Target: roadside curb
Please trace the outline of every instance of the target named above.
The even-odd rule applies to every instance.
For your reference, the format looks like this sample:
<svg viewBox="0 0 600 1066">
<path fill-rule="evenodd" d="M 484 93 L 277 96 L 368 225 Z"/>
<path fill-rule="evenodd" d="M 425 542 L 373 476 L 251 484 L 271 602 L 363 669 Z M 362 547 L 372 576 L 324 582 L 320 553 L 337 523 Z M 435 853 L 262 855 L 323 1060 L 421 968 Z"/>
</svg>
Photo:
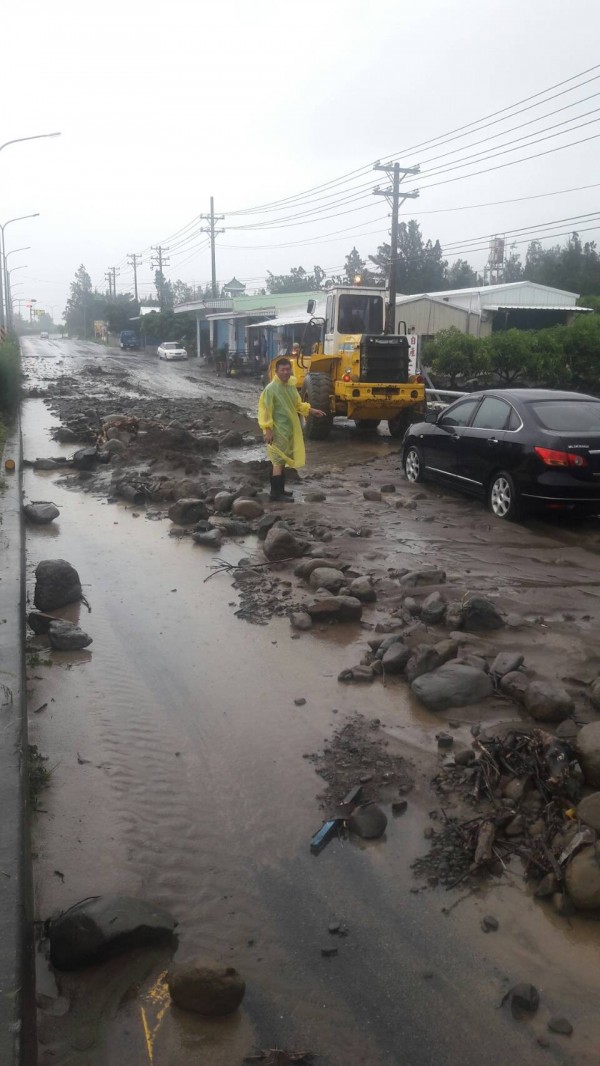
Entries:
<svg viewBox="0 0 600 1066">
<path fill-rule="evenodd" d="M 0 835 L 0 1062 L 9 1066 L 32 1066 L 36 1061 L 35 1018 L 35 988 L 33 958 L 33 922 L 27 749 L 28 745 L 25 664 L 25 543 L 22 504 L 22 443 L 20 418 L 17 418 L 6 440 L 0 473 L 6 486 L 0 497 L 0 809 L 2 813 L 2 827 Z M 5 459 L 14 459 L 15 472 L 5 472 Z"/>
</svg>

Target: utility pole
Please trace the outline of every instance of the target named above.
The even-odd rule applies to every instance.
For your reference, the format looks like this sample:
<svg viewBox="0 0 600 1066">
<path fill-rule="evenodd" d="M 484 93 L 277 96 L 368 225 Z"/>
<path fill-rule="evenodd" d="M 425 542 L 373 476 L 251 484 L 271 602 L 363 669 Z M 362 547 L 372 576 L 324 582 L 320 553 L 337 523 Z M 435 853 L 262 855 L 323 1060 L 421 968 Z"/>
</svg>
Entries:
<svg viewBox="0 0 600 1066">
<path fill-rule="evenodd" d="M 139 302 L 138 297 L 137 272 L 137 262 L 142 259 L 142 256 L 134 253 L 128 253 L 127 256 L 128 260 L 133 267 L 134 281 L 134 290 L 135 298 L 136 302 Z"/>
<path fill-rule="evenodd" d="M 113 268 L 109 268 L 109 273 L 112 277 L 112 297 L 116 299 L 116 278 L 120 271 L 115 267 L 111 267 Z"/>
<path fill-rule="evenodd" d="M 416 199 L 420 195 L 418 190 L 400 193 L 400 186 L 401 180 L 408 175 L 418 174 L 420 170 L 419 166 L 408 168 L 401 167 L 398 162 L 391 164 L 375 164 L 373 169 L 385 172 L 392 182 L 392 186 L 385 189 L 375 188 L 372 194 L 385 197 L 392 208 L 392 217 L 390 255 L 389 299 L 385 327 L 385 334 L 393 334 L 395 330 L 395 323 L 397 284 L 398 236 L 398 217 L 400 203 L 404 203 L 406 199 Z"/>
<path fill-rule="evenodd" d="M 202 227 L 201 231 L 209 234 L 211 249 L 211 263 L 212 297 L 217 297 L 216 268 L 215 241 L 216 234 L 225 232 L 224 228 L 215 229 L 215 223 L 224 219 L 224 215 L 215 216 L 214 211 L 214 199 L 211 195 L 210 202 L 210 215 L 202 214 L 200 218 L 209 222 L 208 227 Z"/>
<path fill-rule="evenodd" d="M 104 273 L 105 278 L 108 282 L 108 294 L 109 298 L 112 298 L 112 275 L 110 271 Z"/>
<path fill-rule="evenodd" d="M 156 256 L 152 260 L 150 264 L 158 270 L 160 277 L 160 284 L 159 297 L 160 309 L 162 310 L 164 302 L 164 276 L 163 267 L 169 265 L 169 260 L 165 257 L 164 253 L 169 251 L 169 247 L 157 246 L 152 246 L 151 251 L 155 252 Z"/>
</svg>

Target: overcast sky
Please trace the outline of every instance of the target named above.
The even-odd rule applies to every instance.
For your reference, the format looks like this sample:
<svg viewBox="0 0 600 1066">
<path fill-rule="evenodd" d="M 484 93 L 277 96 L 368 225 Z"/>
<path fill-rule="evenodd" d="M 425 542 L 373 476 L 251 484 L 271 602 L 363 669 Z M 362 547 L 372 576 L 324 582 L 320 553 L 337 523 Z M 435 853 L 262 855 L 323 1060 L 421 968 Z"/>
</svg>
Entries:
<svg viewBox="0 0 600 1066">
<path fill-rule="evenodd" d="M 475 4 L 450 0 L 381 0 L 375 5 L 359 0 L 232 0 L 221 4 L 182 0 L 163 3 L 105 0 L 98 4 L 36 2 L 11 5 L 2 15 L 4 108 L 0 126 L 0 141 L 59 130 L 61 137 L 8 146 L 0 153 L 0 222 L 38 211 L 41 217 L 11 224 L 5 232 L 6 250 L 32 246 L 9 257 L 8 267 L 27 266 L 12 275 L 14 297 L 34 298 L 59 321 L 74 273 L 82 262 L 101 291 L 108 267 L 118 266 L 117 291 L 133 291 L 127 253 L 145 254 L 139 273 L 140 293 L 153 291 L 149 247 L 161 243 L 171 248 L 167 277 L 198 284 L 210 278 L 210 255 L 197 216 L 208 211 L 211 194 L 226 230 L 217 240 L 217 276 L 222 283 L 235 274 L 252 290 L 262 285 L 266 271 L 285 272 L 293 265 L 339 270 L 353 244 L 365 256 L 388 236 L 387 203 L 369 192 L 385 179 L 369 169 L 375 160 L 397 158 L 403 165 L 443 170 L 405 182 L 422 193 L 401 209 L 419 220 L 425 237 L 440 238 L 450 261 L 460 254 L 481 269 L 487 252 L 467 250 L 469 240 L 532 226 L 531 237 L 543 233 L 542 224 L 589 213 L 590 219 L 547 226 L 548 234 L 579 228 L 585 238 L 597 239 L 600 226 L 600 187 L 558 192 L 600 182 L 600 4 L 595 0 L 508 0 Z M 267 213 L 233 214 L 343 179 L 353 176 Z M 477 121 L 539 93 L 543 95 L 507 112 L 502 121 L 483 129 Z M 464 166 L 464 156 L 497 152 L 519 137 L 509 152 Z M 488 168 L 570 144 L 562 150 L 499 169 Z M 471 122 L 474 129 L 440 146 L 443 136 Z M 472 206 L 544 193 L 552 195 L 493 206 Z"/>
</svg>

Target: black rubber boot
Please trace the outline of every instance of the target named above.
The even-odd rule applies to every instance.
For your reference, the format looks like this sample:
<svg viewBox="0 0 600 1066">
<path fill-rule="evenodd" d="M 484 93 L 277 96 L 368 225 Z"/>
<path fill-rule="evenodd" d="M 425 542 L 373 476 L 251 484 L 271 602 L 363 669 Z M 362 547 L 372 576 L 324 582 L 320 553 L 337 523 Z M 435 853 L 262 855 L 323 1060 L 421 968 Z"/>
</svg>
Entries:
<svg viewBox="0 0 600 1066">
<path fill-rule="evenodd" d="M 291 502 L 290 497 L 284 494 L 284 479 L 283 475 L 271 475 L 271 488 L 270 499 L 275 502 Z"/>
<path fill-rule="evenodd" d="M 293 492 L 285 490 L 285 467 L 281 476 L 282 480 L 282 488 L 283 496 L 289 500 L 293 500 L 294 496 Z"/>
</svg>

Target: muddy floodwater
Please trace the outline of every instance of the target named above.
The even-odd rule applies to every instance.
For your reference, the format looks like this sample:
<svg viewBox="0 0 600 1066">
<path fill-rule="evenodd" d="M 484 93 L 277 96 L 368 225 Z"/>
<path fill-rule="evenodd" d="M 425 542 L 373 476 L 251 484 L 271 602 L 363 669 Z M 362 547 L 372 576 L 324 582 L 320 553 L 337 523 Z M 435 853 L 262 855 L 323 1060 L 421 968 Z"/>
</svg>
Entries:
<svg viewBox="0 0 600 1066">
<path fill-rule="evenodd" d="M 37 651 L 28 655 L 29 739 L 47 758 L 51 784 L 40 796 L 33 831 L 36 918 L 41 922 L 89 896 L 112 891 L 151 901 L 171 911 L 178 923 L 177 961 L 205 959 L 237 968 L 247 985 L 241 1010 L 227 1019 L 208 1021 L 171 1007 L 163 978 L 169 957 L 142 950 L 72 974 L 52 973 L 39 952 L 39 1059 L 41 1066 L 237 1066 L 258 1049 L 310 1050 L 322 1066 L 468 1066 L 549 1063 L 596 1066 L 600 1060 L 600 925 L 577 916 L 566 920 L 532 898 L 518 865 L 474 891 L 416 890 L 411 864 L 428 846 L 423 834 L 437 801 L 428 787 L 438 761 L 434 738 L 440 722 L 397 686 L 346 687 L 336 680 L 341 665 L 359 661 L 366 632 L 357 624 L 294 635 L 285 617 L 254 626 L 236 618 L 237 594 L 227 573 L 213 574 L 211 552 L 169 536 L 170 521 L 148 519 L 143 509 L 68 488 L 56 472 L 25 471 L 26 498 L 55 501 L 61 517 L 49 527 L 27 528 L 30 604 L 35 566 L 43 558 L 65 558 L 78 570 L 88 603 L 60 611 L 94 637 L 89 649 L 76 653 Z M 489 530 L 491 520 L 476 504 L 440 498 L 451 534 L 404 518 L 400 554 L 432 561 L 444 536 L 452 537 L 451 567 L 468 566 L 483 587 L 498 587 L 498 567 L 504 592 L 533 616 L 536 604 L 549 620 L 567 609 L 577 612 L 577 626 L 546 641 L 542 628 L 531 638 L 534 658 L 565 649 L 570 672 L 581 676 L 592 661 L 599 580 L 597 528 L 533 526 Z M 380 721 L 384 737 L 405 756 L 415 783 L 405 816 L 389 818 L 385 837 L 373 842 L 335 839 L 316 857 L 308 846 L 323 817 L 317 798 L 323 784 L 309 760 L 355 712 Z M 76 369 L 78 360 L 100 359 L 97 346 L 58 341 L 27 343 L 25 367 L 32 381 Z M 22 412 L 25 457 L 73 453 L 48 435 L 57 422 L 41 399 L 28 399 Z M 146 355 L 138 364 L 137 381 L 158 395 L 193 393 L 202 377 L 198 368 L 154 364 Z M 516 1021 L 500 1003 L 507 989 L 521 980 L 538 986 L 542 1005 L 532 1021 Z M 214 381 L 202 389 L 253 408 L 257 385 Z M 234 563 L 257 548 L 251 537 L 225 543 L 218 556 Z M 364 444 L 380 478 L 390 460 L 387 440 Z M 548 1019 L 567 1016 L 575 1028 L 570 1038 L 547 1032 Z M 347 930 L 332 958 L 321 955 L 332 943 L 331 922 Z M 343 478 L 342 443 L 334 441 L 329 461 Z M 490 912 L 498 919 L 499 931 L 485 935 L 479 923 Z M 468 721 L 456 733 L 469 741 Z"/>
</svg>

